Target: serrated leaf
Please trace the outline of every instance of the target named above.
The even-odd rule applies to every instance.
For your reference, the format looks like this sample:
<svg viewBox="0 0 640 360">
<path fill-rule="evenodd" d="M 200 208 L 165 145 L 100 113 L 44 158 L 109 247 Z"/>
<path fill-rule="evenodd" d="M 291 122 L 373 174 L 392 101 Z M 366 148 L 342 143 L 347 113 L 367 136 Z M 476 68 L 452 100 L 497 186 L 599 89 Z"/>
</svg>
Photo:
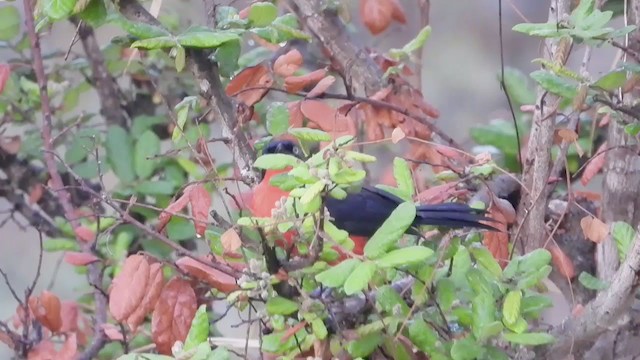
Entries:
<svg viewBox="0 0 640 360">
<path fill-rule="evenodd" d="M 510 333 L 502 334 L 505 340 L 515 344 L 535 346 L 539 345 L 550 344 L 554 342 L 554 336 L 547 333 L 537 332 L 535 333 L 530 333 L 514 334 Z"/>
<path fill-rule="evenodd" d="M 295 302 L 285 298 L 279 296 L 275 296 L 268 299 L 266 306 L 267 312 L 271 315 L 288 315 L 293 313 L 298 310 L 298 304 Z"/>
<path fill-rule="evenodd" d="M 353 270 L 348 276 L 344 284 L 344 290 L 346 295 L 352 295 L 366 289 L 376 270 L 376 265 L 372 262 L 367 261 L 365 262 L 360 262 Z"/>
<path fill-rule="evenodd" d="M 196 347 L 202 343 L 206 343 L 208 338 L 209 332 L 209 321 L 207 313 L 206 305 L 202 304 L 197 310 L 191 323 L 191 326 L 185 340 L 183 350 L 188 351 Z"/>
<path fill-rule="evenodd" d="M 401 197 L 405 200 L 410 200 L 414 194 L 415 190 L 414 189 L 413 179 L 410 168 L 407 162 L 403 158 L 395 157 L 394 160 L 393 174 L 397 184 L 397 188 L 405 195 Z"/>
<path fill-rule="evenodd" d="M 612 236 L 616 243 L 619 255 L 620 260 L 624 261 L 636 235 L 634 228 L 625 222 L 621 221 L 618 221 L 613 224 L 612 229 Z"/>
<path fill-rule="evenodd" d="M 384 268 L 415 264 L 416 263 L 424 261 L 435 253 L 432 249 L 422 246 L 411 246 L 392 251 L 374 261 L 379 266 Z"/>
<path fill-rule="evenodd" d="M 141 179 L 148 179 L 154 172 L 157 161 L 153 157 L 160 153 L 160 140 L 156 134 L 150 130 L 146 130 L 139 138 L 135 145 L 133 157 L 134 157 L 134 164 L 137 175 Z"/>
<path fill-rule="evenodd" d="M 414 220 L 416 215 L 416 206 L 411 202 L 404 202 L 397 207 L 368 241 L 364 248 L 364 252 L 365 256 L 371 259 L 376 259 L 384 254 L 402 237 L 406 230 L 410 227 Z"/>
<path fill-rule="evenodd" d="M 20 33 L 21 17 L 20 13 L 17 8 L 11 5 L 4 5 L 0 10 L 0 41 L 9 41 L 16 37 Z"/>
<path fill-rule="evenodd" d="M 185 47 L 202 48 L 214 48 L 230 41 L 238 41 L 240 38 L 238 31 L 222 30 L 216 31 L 189 31 L 177 36 L 176 41 L 181 45 Z"/>
<path fill-rule="evenodd" d="M 131 155 L 133 152 L 133 147 L 131 139 L 129 135 L 125 129 L 116 125 L 111 125 L 108 129 L 105 143 L 107 155 L 107 159 L 117 177 L 124 183 L 132 182 L 135 178 L 135 174 L 133 158 Z"/>
<path fill-rule="evenodd" d="M 289 127 L 289 120 L 290 116 L 289 111 L 287 106 L 281 102 L 274 102 L 269 105 L 266 115 L 266 125 L 267 129 L 271 135 L 276 136 L 286 133 Z"/>
<path fill-rule="evenodd" d="M 278 10 L 276 6 L 269 2 L 258 2 L 251 5 L 248 18 L 252 25 L 257 27 L 261 27 L 269 25 L 276 19 L 278 14 Z"/>
<path fill-rule="evenodd" d="M 606 289 L 608 287 L 608 283 L 607 283 L 588 273 L 583 271 L 580 274 L 578 279 L 581 284 L 586 288 L 591 290 L 598 291 Z"/>
<path fill-rule="evenodd" d="M 325 287 L 336 288 L 342 286 L 345 282 L 347 278 L 347 275 L 352 273 L 355 268 L 362 262 L 357 259 L 348 259 L 343 261 L 337 265 L 332 267 L 320 273 L 315 276 L 316 281 L 321 282 Z"/>
<path fill-rule="evenodd" d="M 504 299 L 502 311 L 503 315 L 503 320 L 508 326 L 516 323 L 521 314 L 521 310 L 522 292 L 519 290 L 513 290 L 508 292 Z"/>
<path fill-rule="evenodd" d="M 267 170 L 279 170 L 299 164 L 302 161 L 294 156 L 286 154 L 264 154 L 257 158 L 254 163 L 254 167 Z"/>
<path fill-rule="evenodd" d="M 289 133 L 299 139 L 299 140 L 313 142 L 318 142 L 331 141 L 332 139 L 331 135 L 324 131 L 318 129 L 304 128 L 290 128 L 288 131 Z"/>
</svg>

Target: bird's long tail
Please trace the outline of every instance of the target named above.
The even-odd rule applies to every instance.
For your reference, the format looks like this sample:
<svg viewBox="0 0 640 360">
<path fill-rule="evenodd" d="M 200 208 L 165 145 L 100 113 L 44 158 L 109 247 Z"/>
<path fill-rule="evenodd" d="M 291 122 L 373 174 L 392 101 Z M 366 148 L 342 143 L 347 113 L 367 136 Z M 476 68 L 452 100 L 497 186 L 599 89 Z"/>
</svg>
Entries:
<svg viewBox="0 0 640 360">
<path fill-rule="evenodd" d="M 441 204 L 434 204 L 417 206 L 417 212 L 414 225 L 425 225 L 440 226 L 452 228 L 458 228 L 469 227 L 480 228 L 495 231 L 501 231 L 494 227 L 482 222 L 496 222 L 496 220 L 485 216 L 485 211 L 473 208 L 463 203 L 443 203 Z"/>
</svg>

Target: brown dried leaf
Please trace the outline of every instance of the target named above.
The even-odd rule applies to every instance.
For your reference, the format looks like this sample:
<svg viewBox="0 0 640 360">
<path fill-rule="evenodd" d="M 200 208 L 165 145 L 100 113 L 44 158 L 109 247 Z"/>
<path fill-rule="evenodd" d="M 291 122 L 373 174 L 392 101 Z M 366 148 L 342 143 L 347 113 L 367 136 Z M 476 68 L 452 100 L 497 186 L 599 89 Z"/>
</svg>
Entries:
<svg viewBox="0 0 640 360">
<path fill-rule="evenodd" d="M 76 359 L 78 347 L 76 333 L 72 333 L 68 335 L 62 347 L 56 356 L 56 359 L 63 360 L 74 360 Z"/>
<path fill-rule="evenodd" d="M 386 30 L 391 23 L 394 10 L 393 3 L 389 0 L 360 0 L 360 15 L 365 25 L 372 34 L 376 35 Z"/>
<path fill-rule="evenodd" d="M 392 142 L 392 143 L 396 144 L 406 137 L 406 135 L 403 130 L 399 127 L 396 127 L 392 132 L 391 136 Z"/>
<path fill-rule="evenodd" d="M 607 142 L 604 142 L 598 149 L 596 153 L 585 167 L 581 177 L 581 185 L 585 186 L 601 171 L 605 164 L 606 160 L 605 151 L 607 146 Z"/>
<path fill-rule="evenodd" d="M 78 331 L 78 325 L 79 311 L 78 304 L 74 301 L 63 301 L 61 307 L 61 315 L 62 325 L 59 332 L 65 333 Z"/>
<path fill-rule="evenodd" d="M 0 140 L 0 148 L 9 154 L 14 155 L 18 153 L 21 147 L 21 137 L 17 135 L 16 136 L 6 137 L 2 137 Z"/>
<path fill-rule="evenodd" d="M 11 72 L 10 66 L 8 64 L 4 63 L 0 65 L 0 94 L 2 94 L 6 84 L 10 76 Z"/>
<path fill-rule="evenodd" d="M 108 339 L 112 340 L 113 341 L 123 341 L 124 337 L 119 328 L 112 324 L 106 323 L 108 324 L 102 324 L 101 327 Z"/>
<path fill-rule="evenodd" d="M 43 340 L 30 350 L 27 357 L 27 360 L 52 360 L 57 359 L 57 352 L 55 346 L 53 342 L 49 340 Z"/>
<path fill-rule="evenodd" d="M 15 344 L 11 337 L 5 332 L 4 331 L 0 331 L 0 343 L 3 343 L 8 346 L 10 350 L 15 350 Z"/>
<path fill-rule="evenodd" d="M 391 5 L 393 8 L 391 15 L 393 20 L 395 20 L 400 23 L 405 24 L 407 20 L 403 9 L 401 5 L 398 0 L 390 0 Z"/>
<path fill-rule="evenodd" d="M 292 93 L 296 93 L 308 86 L 316 83 L 323 79 L 326 75 L 326 69 L 319 69 L 312 72 L 299 76 L 290 76 L 286 78 L 284 84 L 284 88 L 287 92 Z"/>
<path fill-rule="evenodd" d="M 211 196 L 202 183 L 198 183 L 190 185 L 184 191 L 189 193 L 189 198 L 191 206 L 192 215 L 194 219 L 194 224 L 197 237 L 199 238 L 203 236 L 206 230 L 207 222 L 211 205 Z"/>
<path fill-rule="evenodd" d="M 37 320 L 45 327 L 54 333 L 59 331 L 62 326 L 61 307 L 61 303 L 58 297 L 54 294 L 46 290 L 41 293 L 40 297 L 31 297 L 28 302 L 29 308 Z"/>
<path fill-rule="evenodd" d="M 217 290 L 227 294 L 239 289 L 235 278 L 227 274 L 199 262 L 189 257 L 185 256 L 176 261 L 176 264 L 181 270 L 199 280 L 207 283 Z"/>
<path fill-rule="evenodd" d="M 277 58 L 274 63 L 273 68 L 275 73 L 281 76 L 286 77 L 293 75 L 300 67 L 303 63 L 303 58 L 301 54 L 297 49 L 293 49 Z"/>
<path fill-rule="evenodd" d="M 393 89 L 394 88 L 390 85 L 381 89 L 371 96 L 370 99 L 378 101 L 382 101 L 383 100 L 390 94 Z"/>
<path fill-rule="evenodd" d="M 294 101 L 296 102 L 291 102 L 287 104 L 288 109 L 290 116 L 290 126 L 293 128 L 303 127 L 304 116 L 301 111 L 300 109 L 301 101 Z"/>
<path fill-rule="evenodd" d="M 158 219 L 158 223 L 156 226 L 156 231 L 162 231 L 171 219 L 173 215 L 180 212 L 186 207 L 189 202 L 189 193 L 187 192 L 188 186 L 183 193 L 181 197 L 176 200 L 168 205 L 163 212 L 159 215 Z"/>
<path fill-rule="evenodd" d="M 552 262 L 555 269 L 559 274 L 566 278 L 570 280 L 575 277 L 575 267 L 573 262 L 559 246 L 555 244 L 549 244 L 547 247 L 552 256 Z"/>
<path fill-rule="evenodd" d="M 329 75 L 318 82 L 312 90 L 308 93 L 306 97 L 309 98 L 313 98 L 318 96 L 326 92 L 326 91 L 336 80 L 334 76 Z"/>
<path fill-rule="evenodd" d="M 457 183 L 446 183 L 441 185 L 431 187 L 421 192 L 415 196 L 415 200 L 422 204 L 437 204 L 442 203 L 458 192 L 456 189 Z"/>
<path fill-rule="evenodd" d="M 242 246 L 242 242 L 240 237 L 238 233 L 233 228 L 229 228 L 228 230 L 223 233 L 220 239 L 224 251 L 230 253 L 234 253 Z"/>
<path fill-rule="evenodd" d="M 592 216 L 585 216 L 580 222 L 581 227 L 586 238 L 596 243 L 602 242 L 607 236 L 609 232 L 609 228 L 607 224 L 596 218 Z"/>
<path fill-rule="evenodd" d="M 92 230 L 85 226 L 80 226 L 74 229 L 74 231 L 77 237 L 82 241 L 86 243 L 91 243 L 95 240 L 96 236 L 96 233 Z"/>
<path fill-rule="evenodd" d="M 162 269 L 162 264 L 158 263 L 154 263 L 149 266 L 149 279 L 144 297 L 137 308 L 134 311 L 127 319 L 127 324 L 134 334 L 139 325 L 143 323 L 145 316 L 153 310 L 162 291 L 164 284 L 164 275 Z"/>
<path fill-rule="evenodd" d="M 355 135 L 357 132 L 355 121 L 350 117 L 345 116 L 339 113 L 325 102 L 318 100 L 304 100 L 301 104 L 300 109 L 303 115 L 313 123 L 308 126 L 312 127 L 314 125 L 327 132 L 331 133 L 334 138 L 345 135 Z"/>
<path fill-rule="evenodd" d="M 162 291 L 153 313 L 151 329 L 153 342 L 154 342 L 159 353 L 170 356 L 172 347 L 176 341 L 184 341 L 188 333 L 192 321 L 197 309 L 197 302 L 195 293 L 188 281 L 177 277 L 170 280 L 164 287 Z"/>
<path fill-rule="evenodd" d="M 288 328 L 283 334 L 280 340 L 281 344 L 283 344 L 287 342 L 293 335 L 302 329 L 307 325 L 307 321 L 303 321 L 293 326 Z"/>
<path fill-rule="evenodd" d="M 494 219 L 498 222 L 492 222 L 491 225 L 499 230 L 502 230 L 503 232 L 488 231 L 483 234 L 483 243 L 503 268 L 508 264 L 509 254 L 509 246 L 508 248 L 509 238 L 507 230 L 506 219 L 503 213 L 497 207 L 492 204 L 488 210 L 489 217 Z"/>
<path fill-rule="evenodd" d="M 44 187 L 41 183 L 37 183 L 30 188 L 29 194 L 28 203 L 32 205 L 38 203 L 42 197 L 44 193 Z"/>
<path fill-rule="evenodd" d="M 100 261 L 100 258 L 90 253 L 79 252 L 67 251 L 64 255 L 64 261 L 69 264 L 75 266 L 85 266 L 91 263 L 95 262 Z"/>
<path fill-rule="evenodd" d="M 573 142 L 577 141 L 579 137 L 578 134 L 574 131 L 570 129 L 566 128 L 563 128 L 556 130 L 556 134 L 559 139 L 564 142 Z"/>
<path fill-rule="evenodd" d="M 114 278 L 110 288 L 109 297 L 109 310 L 116 321 L 121 322 L 125 321 L 140 305 L 145 295 L 149 278 L 149 264 L 144 256 L 135 254 L 128 257 L 125 261 L 119 274 Z"/>
<path fill-rule="evenodd" d="M 269 90 L 268 88 L 273 84 L 273 77 L 268 67 L 264 64 L 260 64 L 255 66 L 246 68 L 234 77 L 229 83 L 226 88 L 227 95 L 234 97 L 240 102 L 242 102 L 248 106 L 252 106 L 263 98 Z"/>
</svg>

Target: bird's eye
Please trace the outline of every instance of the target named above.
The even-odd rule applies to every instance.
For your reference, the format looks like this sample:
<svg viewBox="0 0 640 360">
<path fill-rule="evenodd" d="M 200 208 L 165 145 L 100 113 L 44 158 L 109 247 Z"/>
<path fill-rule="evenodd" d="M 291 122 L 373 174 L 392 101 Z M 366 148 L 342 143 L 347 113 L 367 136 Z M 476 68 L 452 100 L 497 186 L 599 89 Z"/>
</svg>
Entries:
<svg viewBox="0 0 640 360">
<path fill-rule="evenodd" d="M 301 150 L 300 147 L 296 146 L 294 146 L 292 150 L 294 155 L 299 155 L 301 154 Z"/>
</svg>

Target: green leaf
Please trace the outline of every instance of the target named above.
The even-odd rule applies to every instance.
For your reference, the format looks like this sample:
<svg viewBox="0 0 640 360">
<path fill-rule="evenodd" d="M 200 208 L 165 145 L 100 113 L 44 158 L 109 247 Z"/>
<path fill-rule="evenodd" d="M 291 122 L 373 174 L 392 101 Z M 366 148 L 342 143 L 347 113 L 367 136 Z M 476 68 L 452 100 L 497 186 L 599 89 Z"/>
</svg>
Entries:
<svg viewBox="0 0 640 360">
<path fill-rule="evenodd" d="M 608 287 L 608 283 L 584 271 L 580 273 L 578 280 L 581 284 L 586 288 L 591 290 L 598 291 L 606 289 Z"/>
<path fill-rule="evenodd" d="M 358 339 L 347 344 L 347 350 L 353 358 L 364 358 L 371 354 L 382 342 L 383 338 L 380 332 L 376 332 L 365 335 Z"/>
<path fill-rule="evenodd" d="M 494 322 L 484 325 L 480 331 L 481 336 L 478 340 L 484 340 L 492 338 L 496 336 L 501 333 L 504 329 L 502 322 L 498 321 L 494 321 Z"/>
<path fill-rule="evenodd" d="M 276 296 L 268 299 L 266 306 L 267 312 L 271 315 L 288 315 L 293 313 L 298 310 L 298 304 L 295 302 L 280 296 Z"/>
<path fill-rule="evenodd" d="M 354 170 L 350 168 L 343 168 L 334 174 L 329 174 L 332 181 L 339 185 L 348 185 L 357 183 L 363 180 L 366 176 L 366 172 L 363 170 Z"/>
<path fill-rule="evenodd" d="M 522 256 L 514 258 L 504 270 L 503 273 L 504 278 L 508 279 L 513 278 L 518 274 L 524 274 L 541 269 L 544 265 L 548 265 L 551 260 L 551 253 L 545 249 L 537 249 Z"/>
<path fill-rule="evenodd" d="M 47 252 L 68 251 L 79 251 L 79 245 L 75 239 L 61 238 L 52 238 L 46 239 L 43 243 L 43 250 Z"/>
<path fill-rule="evenodd" d="M 626 81 L 626 71 L 613 71 L 606 74 L 597 80 L 593 85 L 594 87 L 598 87 L 607 91 L 613 91 L 622 86 Z"/>
<path fill-rule="evenodd" d="M 347 151 L 345 154 L 345 159 L 352 160 L 364 163 L 371 163 L 376 161 L 376 157 L 371 155 L 358 152 L 354 151 Z"/>
<path fill-rule="evenodd" d="M 191 323 L 191 327 L 185 340 L 183 350 L 188 351 L 194 348 L 200 344 L 207 342 L 208 337 L 209 333 L 209 321 L 206 308 L 206 305 L 202 304 L 197 310 Z"/>
<path fill-rule="evenodd" d="M 175 67 L 177 72 L 181 72 L 184 68 L 186 63 L 186 52 L 183 46 L 177 46 L 174 48 L 175 52 Z"/>
<path fill-rule="evenodd" d="M 466 338 L 460 339 L 455 340 L 451 348 L 450 353 L 453 360 L 474 360 L 481 357 L 485 350 L 473 340 L 467 336 Z"/>
<path fill-rule="evenodd" d="M 472 330 L 475 336 L 479 339 L 482 335 L 481 332 L 484 327 L 487 326 L 495 321 L 496 305 L 495 301 L 491 295 L 484 293 L 482 293 L 475 296 L 472 300 L 472 324 L 473 322 Z"/>
<path fill-rule="evenodd" d="M 513 290 L 508 292 L 504 300 L 502 312 L 503 312 L 503 319 L 506 325 L 511 325 L 515 324 L 520 317 L 521 313 L 521 309 L 522 293 L 520 290 Z"/>
<path fill-rule="evenodd" d="M 250 9 L 248 18 L 251 24 L 256 27 L 261 27 L 269 25 L 276 19 L 278 14 L 278 10 L 276 6 L 269 2 L 259 2 L 252 4 Z"/>
<path fill-rule="evenodd" d="M 403 52 L 410 53 L 419 49 L 423 47 L 426 41 L 429 37 L 431 33 L 432 28 L 428 25 L 419 31 L 420 32 L 408 43 L 402 48 Z"/>
<path fill-rule="evenodd" d="M 530 76 L 541 86 L 546 90 L 552 93 L 565 98 L 569 99 L 573 99 L 577 94 L 577 84 L 571 82 L 566 79 L 545 70 L 538 70 L 531 73 Z"/>
<path fill-rule="evenodd" d="M 316 142 L 320 142 L 331 141 L 332 139 L 331 135 L 324 131 L 318 129 L 304 128 L 291 128 L 287 130 L 290 134 L 303 141 Z"/>
<path fill-rule="evenodd" d="M 323 271 L 315 276 L 316 281 L 321 282 L 325 287 L 336 288 L 342 286 L 345 282 L 347 278 L 347 275 L 352 273 L 357 266 L 361 264 L 360 260 L 351 258 L 344 261 L 335 266 Z"/>
<path fill-rule="evenodd" d="M 515 344 L 535 346 L 553 343 L 555 339 L 553 335 L 546 333 L 538 332 L 533 333 L 528 333 L 516 334 L 508 333 L 502 334 L 505 340 Z"/>
<path fill-rule="evenodd" d="M 156 125 L 165 124 L 167 120 L 161 116 L 157 116 L 141 115 L 136 117 L 132 120 L 132 124 L 131 128 L 130 133 L 132 137 L 136 138 L 140 137 L 143 133 L 149 129 L 151 129 Z"/>
<path fill-rule="evenodd" d="M 177 217 L 173 217 L 168 224 L 166 229 L 168 238 L 174 241 L 182 241 L 196 238 L 195 228 L 192 222 L 183 218 Z"/>
<path fill-rule="evenodd" d="M 497 148 L 507 155 L 511 155 L 512 156 L 517 155 L 517 150 L 515 144 L 515 130 L 512 122 L 508 122 L 499 118 L 498 120 L 492 120 L 489 125 L 474 127 L 470 130 L 470 135 L 475 142 L 480 145 L 491 145 Z M 454 179 L 456 179 L 458 175 L 454 175 Z"/>
<path fill-rule="evenodd" d="M 288 167 L 294 166 L 303 162 L 294 156 L 286 154 L 264 154 L 257 158 L 254 163 L 254 167 L 261 169 L 270 170 L 279 170 L 284 169 Z"/>
<path fill-rule="evenodd" d="M 132 43 L 130 47 L 133 48 L 148 49 L 148 50 L 168 48 L 174 47 L 176 44 L 176 39 L 170 36 L 160 36 L 162 37 L 157 37 L 145 39 L 138 40 Z"/>
<path fill-rule="evenodd" d="M 128 20 L 121 15 L 117 14 L 118 15 L 111 15 L 109 18 L 110 21 L 114 22 L 124 30 L 131 35 L 138 38 L 143 39 L 163 37 L 170 37 L 171 35 L 168 31 L 163 28 L 159 26 L 152 25 L 141 22 L 132 22 Z"/>
<path fill-rule="evenodd" d="M 531 104 L 535 102 L 535 93 L 529 86 L 528 76 L 517 69 L 508 67 L 504 69 L 504 83 L 510 97 L 516 104 Z"/>
<path fill-rule="evenodd" d="M 489 281 L 485 275 L 486 272 L 484 272 L 477 268 L 472 268 L 467 271 L 466 276 L 470 287 L 471 287 L 475 294 L 485 293 L 490 295 L 493 294 L 493 290 Z M 493 278 L 492 281 L 496 281 Z"/>
<path fill-rule="evenodd" d="M 133 152 L 133 148 L 130 136 L 125 129 L 117 125 L 111 125 L 108 129 L 106 139 L 106 145 L 107 159 L 117 177 L 124 183 L 132 182 L 135 178 L 135 174 L 133 158 L 131 155 Z"/>
<path fill-rule="evenodd" d="M 210 353 L 208 358 L 206 359 L 209 360 L 230 360 L 232 359 L 232 355 L 230 351 L 224 347 L 220 346 L 218 346 L 217 348 Z"/>
<path fill-rule="evenodd" d="M 128 354 L 124 354 L 117 358 L 117 360 L 175 360 L 175 358 L 171 356 L 154 354 L 150 353 L 130 353 Z"/>
<path fill-rule="evenodd" d="M 366 261 L 358 264 L 355 268 L 348 276 L 344 284 L 344 288 L 345 294 L 350 295 L 357 293 L 363 290 L 367 287 L 375 272 L 377 267 L 373 262 Z"/>
<path fill-rule="evenodd" d="M 155 196 L 156 195 L 173 195 L 176 189 L 176 185 L 172 181 L 166 180 L 146 180 L 138 184 L 135 188 L 136 192 L 138 192 L 142 194 Z"/>
<path fill-rule="evenodd" d="M 364 248 L 364 252 L 365 256 L 371 259 L 375 259 L 383 255 L 402 237 L 406 230 L 410 227 L 414 220 L 416 215 L 416 205 L 412 202 L 404 202 L 397 207 L 368 241 Z"/>
<path fill-rule="evenodd" d="M 215 54 L 215 59 L 218 64 L 221 75 L 228 78 L 232 77 L 235 71 L 238 67 L 239 58 L 241 53 L 241 46 L 240 41 L 228 41 L 217 47 Z"/>
<path fill-rule="evenodd" d="M 423 261 L 432 256 L 435 252 L 431 249 L 423 246 L 411 246 L 392 251 L 374 261 L 379 266 L 384 268 L 409 265 Z"/>
<path fill-rule="evenodd" d="M 376 296 L 376 302 L 381 309 L 390 315 L 399 316 L 397 315 L 407 316 L 410 310 L 408 306 L 397 291 L 389 285 L 385 285 L 377 289 Z"/>
<path fill-rule="evenodd" d="M 502 275 L 502 269 L 489 250 L 483 246 L 473 246 L 469 248 L 470 252 L 475 259 L 477 263 L 487 270 L 497 278 L 500 278 Z"/>
<path fill-rule="evenodd" d="M 240 38 L 238 31 L 233 30 L 219 30 L 217 31 L 189 31 L 177 36 L 176 41 L 181 45 L 185 47 L 204 48 L 214 48 L 231 41 L 238 41 Z"/>
<path fill-rule="evenodd" d="M 325 188 L 325 184 L 324 180 L 318 180 L 318 181 L 306 189 L 305 193 L 304 193 L 300 199 L 301 204 L 309 204 L 314 200 L 318 198 L 321 193 Z"/>
<path fill-rule="evenodd" d="M 65 162 L 71 165 L 77 164 L 87 158 L 88 154 L 90 154 L 100 142 L 99 131 L 92 129 L 82 129 L 76 133 L 71 141 L 71 143 L 67 149 L 64 156 Z"/>
<path fill-rule="evenodd" d="M 89 5 L 76 15 L 82 20 L 95 28 L 96 28 L 104 24 L 107 18 L 108 13 L 105 4 L 104 0 L 90 0 Z"/>
<path fill-rule="evenodd" d="M 76 0 L 45 0 L 45 3 L 43 4 L 44 12 L 47 16 L 53 20 L 60 20 L 69 16 L 72 12 L 76 4 Z"/>
<path fill-rule="evenodd" d="M 313 333 L 316 337 L 317 338 L 321 340 L 325 339 L 328 335 L 328 331 L 323 321 L 319 318 L 315 318 L 311 323 Z"/>
<path fill-rule="evenodd" d="M 634 137 L 638 135 L 640 132 L 640 123 L 638 122 L 632 122 L 634 123 L 627 124 L 624 128 L 625 132 L 630 135 Z"/>
<path fill-rule="evenodd" d="M 429 354 L 433 353 L 437 349 L 436 343 L 440 341 L 439 337 L 433 328 L 426 323 L 423 319 L 419 317 L 415 317 L 413 321 L 410 322 L 408 328 L 409 334 L 409 338 L 413 344 L 417 347 L 422 351 Z"/>
<path fill-rule="evenodd" d="M 454 282 L 449 278 L 441 278 L 436 285 L 436 296 L 438 303 L 443 310 L 446 310 L 450 309 L 453 303 L 456 298 L 456 290 Z"/>
<path fill-rule="evenodd" d="M 394 170 L 393 174 L 397 184 L 397 188 L 405 195 L 401 197 L 405 200 L 411 200 L 414 193 L 414 186 L 412 174 L 409 166 L 407 162 L 403 158 L 395 157 L 394 160 Z"/>
<path fill-rule="evenodd" d="M 532 36 L 549 37 L 553 37 L 557 36 L 563 32 L 558 31 L 558 26 L 556 22 L 549 22 L 545 23 L 523 23 L 515 25 L 512 29 L 514 31 L 524 33 Z"/>
<path fill-rule="evenodd" d="M 521 279 L 517 284 L 517 289 L 526 289 L 530 288 L 534 286 L 544 279 L 551 273 L 552 267 L 549 265 L 544 265 L 539 269 L 530 273 Z"/>
<path fill-rule="evenodd" d="M 619 255 L 620 260 L 624 261 L 636 235 L 634 228 L 625 222 L 621 221 L 618 221 L 613 224 L 612 229 L 612 236 L 616 243 Z"/>
<path fill-rule="evenodd" d="M 146 130 L 138 139 L 134 148 L 134 164 L 137 175 L 140 179 L 147 179 L 152 175 L 156 166 L 157 162 L 153 157 L 160 153 L 160 140 L 156 134 L 150 130 Z"/>
<path fill-rule="evenodd" d="M 20 33 L 21 17 L 20 13 L 16 7 L 9 5 L 4 5 L 0 10 L 0 41 L 9 41 L 16 37 Z"/>
<path fill-rule="evenodd" d="M 268 131 L 271 135 L 276 136 L 286 133 L 289 126 L 289 122 L 290 116 L 288 108 L 284 103 L 280 102 L 272 102 L 269 106 L 266 115 L 266 126 Z"/>
</svg>

